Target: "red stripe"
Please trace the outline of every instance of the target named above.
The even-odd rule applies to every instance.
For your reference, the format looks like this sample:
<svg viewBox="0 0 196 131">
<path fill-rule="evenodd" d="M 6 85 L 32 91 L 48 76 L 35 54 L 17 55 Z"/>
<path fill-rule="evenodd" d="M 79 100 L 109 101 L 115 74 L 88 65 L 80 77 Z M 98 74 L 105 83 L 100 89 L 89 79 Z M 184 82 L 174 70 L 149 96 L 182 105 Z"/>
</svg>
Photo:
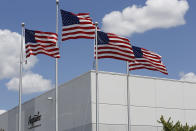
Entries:
<svg viewBox="0 0 196 131">
<path fill-rule="evenodd" d="M 89 13 L 80 13 L 76 14 L 72 13 L 74 15 L 78 17 L 80 22 L 79 24 L 76 24 L 68 26 L 64 26 L 62 30 L 62 37 L 65 36 L 67 36 L 67 38 L 62 38 L 62 42 L 63 41 L 71 39 L 77 39 L 81 38 L 88 39 L 94 39 L 94 35 L 92 38 L 92 36 L 82 36 L 85 34 L 86 35 L 93 35 L 95 34 L 94 28 L 95 30 L 95 25 L 93 23 Z M 65 33 L 63 32 L 66 31 L 70 31 L 72 32 Z M 74 31 L 76 30 L 79 29 L 83 31 Z M 84 25 L 88 27 L 80 27 Z M 72 36 L 74 35 L 78 35 L 80 36 Z M 83 34 L 83 35 L 79 35 L 81 34 Z"/>
<path fill-rule="evenodd" d="M 161 58 L 161 56 L 155 53 L 150 51 L 143 48 L 142 47 L 142 51 L 145 55 L 146 54 L 152 55 L 159 58 L 160 60 Z"/>
<path fill-rule="evenodd" d="M 143 69 L 146 69 L 156 71 L 158 71 L 164 74 L 168 75 L 168 73 L 160 70 L 150 68 L 146 67 L 141 67 L 132 69 L 131 70 Z"/>
<path fill-rule="evenodd" d="M 151 62 L 160 63 L 161 63 L 161 60 L 157 59 L 159 60 L 155 60 L 148 58 L 144 57 L 143 60 L 142 59 L 138 59 L 136 58 L 138 61 L 144 61 L 153 63 Z"/>
<path fill-rule="evenodd" d="M 109 58 L 120 60 L 127 61 L 131 62 L 132 60 L 124 58 L 112 56 L 98 56 L 98 59 Z"/>
<path fill-rule="evenodd" d="M 80 23 L 78 24 L 85 25 L 86 25 L 93 26 L 92 22 L 90 20 L 86 19 L 84 19 L 89 21 L 90 22 L 84 21 L 80 21 Z M 79 19 L 81 19 L 80 17 Z M 90 24 L 91 25 L 89 25 L 89 24 Z"/>
<path fill-rule="evenodd" d="M 138 64 L 143 65 L 143 63 L 142 62 L 149 63 L 150 65 L 163 66 L 163 67 L 166 67 L 162 63 L 153 63 L 151 61 L 146 61 L 146 60 L 138 60 L 136 59 L 137 62 L 138 62 Z M 137 63 L 136 64 L 137 64 Z"/>
<path fill-rule="evenodd" d="M 140 66 L 144 66 L 151 67 L 162 70 L 166 70 L 165 66 L 159 65 L 161 66 L 157 66 L 149 64 L 130 64 L 130 67 L 134 66 L 132 67 L 139 65 Z"/>
<path fill-rule="evenodd" d="M 40 50 L 41 51 L 51 52 L 55 51 L 59 51 L 59 49 L 57 48 L 49 49 L 41 48 L 41 47 L 36 49 L 28 48 L 26 51 L 27 54 L 30 50 L 31 51 L 35 52 Z"/>
<path fill-rule="evenodd" d="M 122 56 L 132 58 L 134 58 L 134 56 L 128 55 L 125 54 L 112 51 L 102 51 L 98 52 L 98 55 L 105 54 L 113 54 Z"/>
<path fill-rule="evenodd" d="M 109 45 L 122 48 L 129 49 L 130 49 L 132 53 L 133 51 L 131 46 L 121 45 L 109 43 L 110 44 L 108 44 L 105 46 Z M 99 45 L 98 44 L 98 46 L 99 46 Z"/>
<path fill-rule="evenodd" d="M 45 34 L 54 35 L 58 36 L 56 33 L 48 32 L 36 31 L 34 32 L 36 33 Z"/>
<path fill-rule="evenodd" d="M 160 70 L 150 68 L 146 67 L 137 67 L 130 69 L 130 71 L 133 70 L 142 69 L 146 69 L 156 71 L 158 71 L 164 74 L 168 75 L 168 73 Z"/>
<path fill-rule="evenodd" d="M 109 42 L 118 43 L 127 44 L 125 45 L 130 45 L 130 43 L 124 41 L 116 40 L 111 40 L 110 38 Z"/>
<path fill-rule="evenodd" d="M 103 49 L 112 49 L 120 51 L 127 53 L 133 54 L 134 55 L 132 51 L 130 49 L 129 51 L 120 49 L 116 47 L 112 47 L 108 46 L 100 47 L 98 45 L 98 51 L 102 50 Z M 126 48 L 124 49 L 128 49 L 130 48 Z"/>
<path fill-rule="evenodd" d="M 40 38 L 49 39 L 54 40 L 58 40 L 58 38 L 56 37 L 42 36 L 35 35 L 35 37 Z"/>
<path fill-rule="evenodd" d="M 56 44 L 56 42 L 52 41 L 46 41 L 40 40 L 36 40 L 37 43 L 45 43 L 52 44 Z"/>
<path fill-rule="evenodd" d="M 147 62 L 145 63 L 156 64 L 162 64 L 161 61 L 155 62 L 157 61 L 154 62 L 150 60 L 146 59 L 141 59 L 140 61 L 137 57 L 136 60 L 138 63 Z"/>
<path fill-rule="evenodd" d="M 60 58 L 59 54 L 57 53 L 50 55 L 52 54 L 48 54 L 43 52 L 39 52 L 37 53 L 30 53 L 25 57 L 27 58 L 31 56 L 32 55 L 44 54 L 55 58 Z M 57 56 L 56 57 L 56 55 L 57 55 Z"/>
<path fill-rule="evenodd" d="M 143 52 L 143 56 L 149 57 L 153 57 L 157 59 L 161 59 L 161 57 L 157 55 L 151 53 L 147 53 Z"/>
<path fill-rule="evenodd" d="M 78 16 L 79 20 L 89 20 L 87 21 L 91 22 L 92 25 L 92 23 L 91 18 L 88 16 L 89 17 L 83 16 Z"/>
<path fill-rule="evenodd" d="M 80 31 L 76 31 L 78 32 L 65 33 L 62 34 L 62 36 L 66 36 L 70 35 L 81 34 L 94 35 L 96 33 L 92 32 L 88 32 Z"/>
<path fill-rule="evenodd" d="M 86 15 L 90 15 L 90 13 L 78 13 L 77 16 Z"/>
<path fill-rule="evenodd" d="M 107 33 L 109 38 L 109 43 L 104 45 L 98 45 L 98 59 L 107 58 L 112 58 L 114 59 L 126 61 L 133 62 L 134 58 L 134 56 L 131 45 L 130 44 L 128 39 L 124 38 L 121 37 L 111 33 Z M 111 40 L 111 39 L 115 39 L 116 40 Z M 104 50 L 108 50 L 109 51 L 104 51 Z M 104 55 L 102 56 L 99 55 Z M 120 48 L 122 49 L 119 49 Z M 115 52 L 116 51 L 118 52 Z M 118 56 L 115 56 L 116 55 Z"/>
<path fill-rule="evenodd" d="M 130 63 L 130 66 L 138 66 L 136 65 L 143 66 L 154 67 L 154 68 L 166 70 L 166 67 L 163 65 L 153 65 L 149 63 L 150 64 L 146 63 L 148 64 L 142 63 Z"/>
<path fill-rule="evenodd" d="M 92 30 L 90 29 L 95 29 L 95 27 L 90 27 L 92 26 L 86 27 L 81 27 L 77 25 L 78 26 L 67 28 L 62 29 L 62 31 L 67 31 L 71 30 L 80 29 L 89 30 L 87 29 Z"/>
<path fill-rule="evenodd" d="M 109 36 L 109 38 L 115 38 L 120 39 L 129 43 L 130 41 L 128 39 L 117 36 Z"/>
<path fill-rule="evenodd" d="M 82 36 L 75 36 L 77 37 L 73 37 L 63 38 L 62 41 L 63 41 L 71 39 L 77 39 L 81 38 L 88 39 L 94 39 L 94 37 Z"/>
<path fill-rule="evenodd" d="M 161 61 L 160 57 L 154 56 L 150 56 L 143 54 L 143 57 L 148 58 L 148 57 L 154 59 L 160 60 Z"/>
<path fill-rule="evenodd" d="M 56 47 L 56 45 L 55 44 L 47 45 L 43 45 L 39 44 L 33 45 L 29 44 L 25 46 L 26 48 L 33 47 L 39 47 L 40 46 L 44 48 L 52 47 Z"/>
<path fill-rule="evenodd" d="M 130 67 L 131 69 L 133 67 L 134 69 L 134 67 L 139 65 L 140 66 L 147 67 L 151 68 L 149 67 L 155 68 L 161 70 L 165 70 L 166 72 L 166 68 L 161 66 L 162 67 L 158 67 L 154 65 L 146 64 L 132 64 L 131 62 Z"/>
</svg>

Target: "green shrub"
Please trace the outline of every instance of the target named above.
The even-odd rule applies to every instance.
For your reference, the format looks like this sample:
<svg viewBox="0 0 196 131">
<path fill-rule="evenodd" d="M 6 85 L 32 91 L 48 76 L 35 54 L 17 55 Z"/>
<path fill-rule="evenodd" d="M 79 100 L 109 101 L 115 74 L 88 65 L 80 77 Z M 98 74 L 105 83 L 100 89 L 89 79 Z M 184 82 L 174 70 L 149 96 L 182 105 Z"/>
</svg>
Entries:
<svg viewBox="0 0 196 131">
<path fill-rule="evenodd" d="M 174 125 L 174 123 L 175 122 L 171 121 L 171 117 L 166 121 L 162 115 L 160 119 L 158 122 L 159 123 L 161 123 L 163 127 L 163 131 L 196 131 L 196 125 L 194 125 L 190 127 L 187 123 L 184 125 L 181 124 L 180 121 L 177 121 Z"/>
</svg>

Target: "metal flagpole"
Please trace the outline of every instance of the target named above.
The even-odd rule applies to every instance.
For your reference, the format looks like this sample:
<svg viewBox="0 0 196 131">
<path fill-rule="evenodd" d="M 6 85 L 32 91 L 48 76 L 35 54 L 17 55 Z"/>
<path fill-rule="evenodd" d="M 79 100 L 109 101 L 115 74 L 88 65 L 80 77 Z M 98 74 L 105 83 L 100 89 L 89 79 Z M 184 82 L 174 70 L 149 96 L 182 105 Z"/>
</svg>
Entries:
<svg viewBox="0 0 196 131">
<path fill-rule="evenodd" d="M 23 48 L 24 40 L 23 39 L 24 35 L 24 31 L 25 25 L 23 22 L 21 25 L 22 27 L 22 31 L 21 42 L 21 46 L 20 61 L 20 71 L 19 86 L 19 109 L 18 124 L 18 131 L 21 131 L 21 127 L 22 123 L 21 122 L 22 114 L 22 110 L 21 105 L 22 107 L 21 103 L 22 93 L 22 80 L 23 66 Z"/>
<path fill-rule="evenodd" d="M 95 22 L 95 27 L 96 25 L 95 32 L 95 38 L 96 52 L 96 131 L 99 131 L 99 96 L 98 81 L 98 47 L 97 43 L 98 45 L 97 40 L 97 34 L 98 22 Z"/>
<path fill-rule="evenodd" d="M 55 112 L 56 116 L 56 131 L 59 131 L 59 122 L 58 115 L 59 117 L 58 108 L 59 99 L 58 92 L 58 58 L 56 58 L 56 82 L 55 86 L 56 90 L 56 114 Z M 58 16 L 59 4 L 59 0 L 56 0 L 56 33 L 58 36 Z M 58 41 L 57 39 L 56 47 L 58 48 Z"/>
<path fill-rule="evenodd" d="M 129 70 L 129 63 L 127 60 L 127 109 L 128 123 L 128 130 L 126 131 L 131 131 L 131 126 L 130 128 L 131 124 L 130 126 L 131 123 L 130 118 L 130 95 L 129 82 L 129 75 L 130 77 Z"/>
</svg>

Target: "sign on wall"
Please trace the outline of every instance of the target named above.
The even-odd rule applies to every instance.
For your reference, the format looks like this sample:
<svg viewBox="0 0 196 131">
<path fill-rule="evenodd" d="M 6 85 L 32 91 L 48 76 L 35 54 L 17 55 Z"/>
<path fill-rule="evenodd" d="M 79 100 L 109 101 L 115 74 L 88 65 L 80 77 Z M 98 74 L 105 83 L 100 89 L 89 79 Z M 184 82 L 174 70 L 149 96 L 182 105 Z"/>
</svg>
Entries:
<svg viewBox="0 0 196 131">
<path fill-rule="evenodd" d="M 41 126 L 41 114 L 38 112 L 37 114 L 32 116 L 31 114 L 28 118 L 28 123 L 29 129 L 30 129 Z"/>
</svg>

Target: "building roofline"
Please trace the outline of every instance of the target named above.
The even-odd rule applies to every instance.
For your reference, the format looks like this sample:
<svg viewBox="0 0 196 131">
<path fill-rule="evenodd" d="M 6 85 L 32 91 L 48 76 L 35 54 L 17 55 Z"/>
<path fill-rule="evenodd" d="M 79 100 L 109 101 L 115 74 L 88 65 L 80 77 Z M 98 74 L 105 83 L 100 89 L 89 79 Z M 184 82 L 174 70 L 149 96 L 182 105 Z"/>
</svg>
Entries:
<svg viewBox="0 0 196 131">
<path fill-rule="evenodd" d="M 134 75 L 130 74 L 131 77 L 145 78 L 152 79 L 160 80 L 171 81 L 179 82 L 184 83 L 196 84 L 196 82 L 193 82 L 181 80 L 174 79 L 164 78 L 154 77 L 148 76 Z M 118 75 L 122 76 L 126 76 L 127 74 L 122 73 L 110 72 L 103 71 L 99 71 L 99 73 L 105 74 Z M 90 72 L 95 72 L 95 70 L 91 70 Z"/>
</svg>

